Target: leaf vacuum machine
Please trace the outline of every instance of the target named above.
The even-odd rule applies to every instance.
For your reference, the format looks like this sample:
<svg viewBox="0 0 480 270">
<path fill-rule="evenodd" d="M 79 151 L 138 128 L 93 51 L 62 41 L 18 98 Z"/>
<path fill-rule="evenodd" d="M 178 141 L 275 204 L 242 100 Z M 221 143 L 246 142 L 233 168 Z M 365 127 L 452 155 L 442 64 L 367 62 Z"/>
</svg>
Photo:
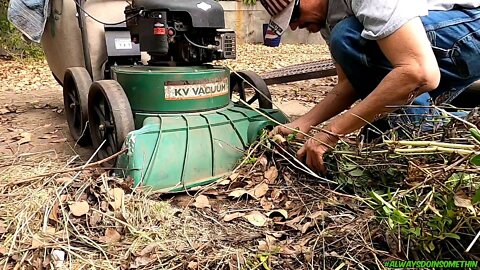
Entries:
<svg viewBox="0 0 480 270">
<path fill-rule="evenodd" d="M 51 14 L 41 41 L 49 65 L 56 79 L 62 84 L 66 118 L 72 136 L 81 147 L 91 145 L 97 152 L 97 159 L 105 159 L 117 153 L 122 153 L 106 163 L 119 177 L 133 177 L 135 186 L 147 186 L 159 191 L 178 191 L 210 183 L 230 173 L 244 156 L 245 148 L 254 142 L 265 128 L 289 121 L 281 111 L 272 108 L 271 97 L 266 84 L 257 74 L 249 71 L 232 72 L 227 68 L 211 64 L 216 60 L 236 59 L 236 37 L 234 31 L 225 28 L 224 11 L 218 2 L 211 0 L 134 0 L 129 3 L 122 1 L 89 1 L 53 0 Z M 232 92 L 237 93 L 243 102 L 232 102 Z M 245 94 L 248 87 L 255 89 L 253 96 Z M 246 104 L 257 104 L 254 108 Z"/>
</svg>

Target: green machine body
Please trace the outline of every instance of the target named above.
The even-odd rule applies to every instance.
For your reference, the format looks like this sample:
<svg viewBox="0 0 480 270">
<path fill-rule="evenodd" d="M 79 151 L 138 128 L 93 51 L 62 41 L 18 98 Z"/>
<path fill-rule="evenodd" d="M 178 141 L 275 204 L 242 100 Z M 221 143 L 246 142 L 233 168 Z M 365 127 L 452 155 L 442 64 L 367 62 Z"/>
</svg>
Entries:
<svg viewBox="0 0 480 270">
<path fill-rule="evenodd" d="M 135 185 L 147 186 L 160 191 L 179 191 L 210 183 L 230 173 L 239 163 L 247 146 L 257 139 L 264 128 L 289 121 L 279 110 L 269 109 L 253 109 L 231 101 L 230 72 L 225 68 L 205 65 L 203 66 L 175 67 L 158 67 L 144 66 L 114 67 L 112 71 L 115 79 L 122 87 L 128 98 L 134 117 L 135 129 L 129 133 L 122 146 L 128 150 L 117 159 L 117 174 L 133 177 Z"/>
</svg>

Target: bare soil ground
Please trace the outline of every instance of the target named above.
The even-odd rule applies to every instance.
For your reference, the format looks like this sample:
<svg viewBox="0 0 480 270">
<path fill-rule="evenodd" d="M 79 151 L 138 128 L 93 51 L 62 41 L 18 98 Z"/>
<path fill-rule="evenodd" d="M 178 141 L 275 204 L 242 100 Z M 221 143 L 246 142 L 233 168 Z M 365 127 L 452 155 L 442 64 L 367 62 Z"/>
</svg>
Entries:
<svg viewBox="0 0 480 270">
<path fill-rule="evenodd" d="M 73 155 L 79 155 L 84 158 L 90 150 L 76 146 L 69 133 L 68 128 L 63 112 L 63 99 L 60 85 L 55 81 L 45 62 L 23 63 L 12 61 L 0 61 L 0 156 L 16 156 L 24 154 L 41 152 L 58 154 L 59 157 L 66 158 Z"/>
</svg>

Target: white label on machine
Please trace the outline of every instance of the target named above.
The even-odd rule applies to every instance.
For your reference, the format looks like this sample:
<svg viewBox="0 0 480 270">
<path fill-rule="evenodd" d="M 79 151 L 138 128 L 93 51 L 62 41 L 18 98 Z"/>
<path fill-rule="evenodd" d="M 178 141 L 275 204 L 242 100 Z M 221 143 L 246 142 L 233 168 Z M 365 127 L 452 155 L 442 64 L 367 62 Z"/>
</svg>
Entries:
<svg viewBox="0 0 480 270">
<path fill-rule="evenodd" d="M 225 95 L 229 93 L 229 87 L 227 78 L 216 82 L 205 82 L 193 84 L 175 84 L 174 82 L 166 83 L 165 88 L 165 100 L 182 100 L 199 99 L 208 98 L 212 97 Z"/>
<path fill-rule="evenodd" d="M 208 11 L 211 7 L 212 6 L 204 2 L 202 2 L 198 4 L 197 3 L 197 7 L 200 9 L 205 10 L 203 11 Z"/>
<path fill-rule="evenodd" d="M 125 50 L 132 49 L 132 42 L 130 38 L 115 38 L 115 48 L 119 50 Z"/>
</svg>

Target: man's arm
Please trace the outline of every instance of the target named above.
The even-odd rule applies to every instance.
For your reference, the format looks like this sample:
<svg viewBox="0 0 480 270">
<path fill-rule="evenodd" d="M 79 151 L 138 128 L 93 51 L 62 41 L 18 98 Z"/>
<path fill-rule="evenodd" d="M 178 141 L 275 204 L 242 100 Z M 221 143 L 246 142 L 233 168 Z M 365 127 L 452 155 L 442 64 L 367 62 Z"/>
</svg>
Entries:
<svg viewBox="0 0 480 270">
<path fill-rule="evenodd" d="M 337 134 L 347 134 L 357 130 L 366 124 L 366 121 L 371 122 L 379 115 L 394 110 L 386 106 L 404 105 L 408 103 L 421 93 L 433 90 L 438 86 L 440 79 L 440 71 L 426 34 L 422 23 L 419 18 L 415 18 L 403 26 L 391 35 L 378 41 L 379 46 L 384 54 L 392 64 L 393 70 L 387 75 L 370 95 L 358 104 L 344 114 L 334 119 L 326 128 Z"/>
<path fill-rule="evenodd" d="M 338 76 L 338 84 L 329 92 L 327 94 L 323 100 L 307 113 L 291 124 L 295 127 L 299 127 L 303 131 L 309 131 L 311 126 L 315 126 L 326 121 L 347 109 L 358 99 L 357 94 L 351 84 L 346 77 L 342 69 L 338 64 L 336 68 Z"/>
</svg>

